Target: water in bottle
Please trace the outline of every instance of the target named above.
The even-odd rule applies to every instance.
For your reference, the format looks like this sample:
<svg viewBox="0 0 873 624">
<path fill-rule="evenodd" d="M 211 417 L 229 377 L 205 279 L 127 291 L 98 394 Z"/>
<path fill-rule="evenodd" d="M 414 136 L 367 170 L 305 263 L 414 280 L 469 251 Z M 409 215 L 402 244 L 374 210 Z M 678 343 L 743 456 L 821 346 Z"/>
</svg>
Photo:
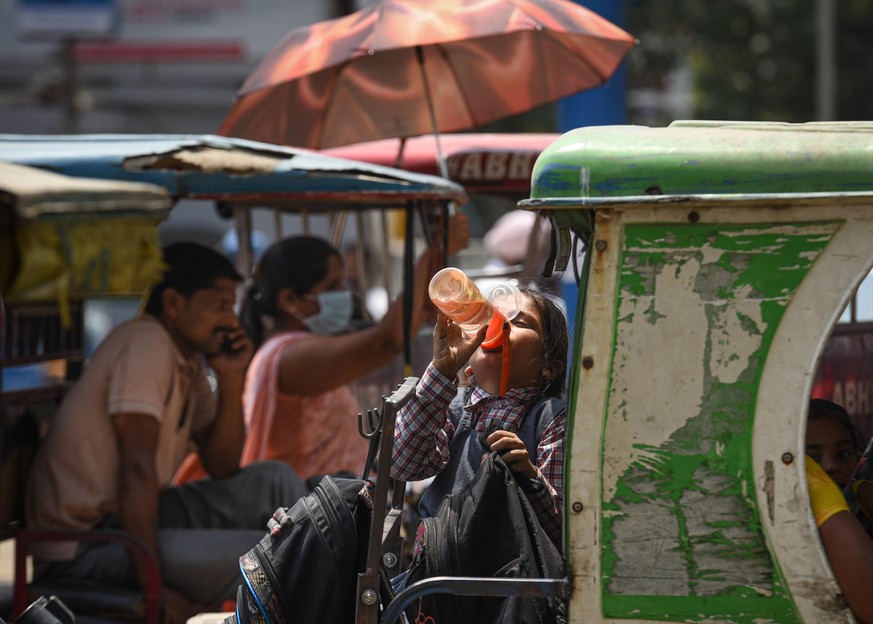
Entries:
<svg viewBox="0 0 873 624">
<path fill-rule="evenodd" d="M 492 305 L 481 293 L 475 283 L 471 280 L 459 269 L 452 267 L 447 267 L 436 273 L 431 280 L 429 287 L 429 296 L 434 304 L 467 333 L 474 334 L 482 327 L 489 323 L 494 313 L 494 309 Z"/>
</svg>

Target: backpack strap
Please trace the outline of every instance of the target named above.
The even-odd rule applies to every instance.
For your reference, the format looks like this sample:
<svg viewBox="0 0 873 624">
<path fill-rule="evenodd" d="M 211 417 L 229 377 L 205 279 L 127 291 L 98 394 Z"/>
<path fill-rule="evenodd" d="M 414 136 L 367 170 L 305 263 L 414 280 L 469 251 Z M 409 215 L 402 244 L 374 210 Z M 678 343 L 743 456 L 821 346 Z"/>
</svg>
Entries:
<svg viewBox="0 0 873 624">
<path fill-rule="evenodd" d="M 566 412 L 567 406 L 567 400 L 549 396 L 542 396 L 533 403 L 523 418 L 518 434 L 524 443 L 529 455 L 535 464 L 536 460 L 538 445 L 548 427 L 562 412 Z"/>
<path fill-rule="evenodd" d="M 532 462 L 536 464 L 537 451 L 539 443 L 548 427 L 562 412 L 566 412 L 567 404 L 565 399 L 548 396 L 541 396 L 532 403 L 522 418 L 517 434 L 524 444 Z M 485 439 L 495 430 L 501 427 L 497 420 L 490 422 L 486 430 L 479 434 L 479 440 L 482 447 L 486 449 Z"/>
<path fill-rule="evenodd" d="M 473 386 L 467 385 L 458 388 L 457 393 L 450 403 L 448 410 L 449 419 L 456 428 L 464 412 L 463 408 L 468 404 L 473 390 Z M 457 409 L 459 405 L 461 409 Z"/>
</svg>

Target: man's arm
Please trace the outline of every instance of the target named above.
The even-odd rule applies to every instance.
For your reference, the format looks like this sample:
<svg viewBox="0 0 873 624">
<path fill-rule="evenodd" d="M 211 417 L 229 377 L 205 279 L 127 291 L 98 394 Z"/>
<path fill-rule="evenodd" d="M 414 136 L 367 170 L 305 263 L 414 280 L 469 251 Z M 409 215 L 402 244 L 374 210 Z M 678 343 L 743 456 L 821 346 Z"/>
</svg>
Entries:
<svg viewBox="0 0 873 624">
<path fill-rule="evenodd" d="M 122 529 L 141 540 L 155 560 L 161 562 L 157 536 L 160 489 L 155 462 L 159 431 L 159 422 L 152 416 L 133 413 L 114 414 L 113 421 L 116 433 L 120 463 L 118 490 L 118 515 Z M 162 624 L 182 624 L 191 616 L 207 609 L 202 605 L 196 605 L 174 590 L 161 587 Z M 147 578 L 145 566 L 137 557 L 131 556 L 140 585 L 145 587 Z"/>
<path fill-rule="evenodd" d="M 213 477 L 226 477 L 235 473 L 239 468 L 240 459 L 245 439 L 245 428 L 242 405 L 243 375 L 218 375 L 218 396 L 216 408 L 216 417 L 212 424 L 204 429 L 192 434 L 198 449 L 199 455 L 204 468 Z"/>
<path fill-rule="evenodd" d="M 217 376 L 218 388 L 218 395 L 215 418 L 211 425 L 192 434 L 203 466 L 212 477 L 225 477 L 234 474 L 239 468 L 240 459 L 245 440 L 245 427 L 242 403 L 242 395 L 246 370 L 253 353 L 253 344 L 241 327 L 227 334 L 233 345 L 233 351 L 217 355 L 209 360 L 209 364 Z"/>
<path fill-rule="evenodd" d="M 159 423 L 153 416 L 131 413 L 114 414 L 113 421 L 117 439 L 120 464 L 118 484 L 118 514 L 122 529 L 141 540 L 152 555 L 159 560 L 159 552 L 157 542 L 157 524 L 160 489 L 155 460 L 159 431 Z M 146 578 L 145 570 L 141 564 L 134 559 L 139 580 L 144 586 Z"/>
</svg>

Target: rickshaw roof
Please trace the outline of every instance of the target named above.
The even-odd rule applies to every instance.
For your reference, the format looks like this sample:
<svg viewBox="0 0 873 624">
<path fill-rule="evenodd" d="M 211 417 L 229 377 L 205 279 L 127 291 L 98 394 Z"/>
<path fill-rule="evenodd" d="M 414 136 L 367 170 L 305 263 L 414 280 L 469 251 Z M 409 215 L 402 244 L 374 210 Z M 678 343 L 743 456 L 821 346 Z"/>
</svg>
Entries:
<svg viewBox="0 0 873 624">
<path fill-rule="evenodd" d="M 0 206 L 9 206 L 19 218 L 31 219 L 87 213 L 110 213 L 114 214 L 145 213 L 161 216 L 171 208 L 172 200 L 165 188 L 153 184 L 84 178 L 75 178 L 30 167 L 0 162 Z"/>
<path fill-rule="evenodd" d="M 521 203 L 527 208 L 551 208 L 582 203 L 592 207 L 605 203 L 628 202 L 630 197 L 648 203 L 668 200 L 652 196 L 722 196 L 868 193 L 873 191 L 873 124 L 865 122 L 829 122 L 803 124 L 701 121 L 679 121 L 668 127 L 612 126 L 588 127 L 567 132 L 545 149 L 537 161 L 532 178 L 531 199 Z"/>
<path fill-rule="evenodd" d="M 368 207 L 390 208 L 405 205 L 408 200 L 439 201 L 462 201 L 466 198 L 462 187 L 442 178 L 328 156 L 314 151 L 213 135 L 76 135 L 52 136 L 0 134 L 0 160 L 38 167 L 72 176 L 145 182 L 164 186 L 174 198 L 207 199 L 275 206 L 287 210 L 343 210 Z"/>
<path fill-rule="evenodd" d="M 536 157 L 549 145 L 559 137 L 559 133 L 456 133 L 439 135 L 440 145 L 445 158 L 450 179 L 463 185 L 468 192 L 528 194 L 530 188 L 531 171 Z M 322 150 L 326 154 L 387 166 L 399 167 L 405 170 L 435 175 L 439 174 L 436 138 L 433 134 L 405 139 L 401 153 L 401 139 L 396 138 L 373 141 Z"/>
</svg>

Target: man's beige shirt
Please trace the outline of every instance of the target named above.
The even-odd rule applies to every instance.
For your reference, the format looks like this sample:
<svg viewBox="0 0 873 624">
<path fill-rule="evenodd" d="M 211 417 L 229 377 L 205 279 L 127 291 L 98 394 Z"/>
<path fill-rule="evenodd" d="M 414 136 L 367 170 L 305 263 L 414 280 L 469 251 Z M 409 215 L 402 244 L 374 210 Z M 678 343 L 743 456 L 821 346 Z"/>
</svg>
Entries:
<svg viewBox="0 0 873 624">
<path fill-rule="evenodd" d="M 210 424 L 215 417 L 214 403 L 200 355 L 185 360 L 162 325 L 151 315 L 145 314 L 112 330 L 94 354 L 82 376 L 65 398 L 51 423 L 48 436 L 41 444 L 32 469 L 27 499 L 26 519 L 29 527 L 89 529 L 117 511 L 120 462 L 112 415 L 124 413 L 145 414 L 161 423 L 155 459 L 158 478 L 162 487 L 167 486 L 189 449 L 191 432 Z M 64 543 L 46 546 L 37 556 L 55 559 L 72 558 L 76 544 Z"/>
</svg>

